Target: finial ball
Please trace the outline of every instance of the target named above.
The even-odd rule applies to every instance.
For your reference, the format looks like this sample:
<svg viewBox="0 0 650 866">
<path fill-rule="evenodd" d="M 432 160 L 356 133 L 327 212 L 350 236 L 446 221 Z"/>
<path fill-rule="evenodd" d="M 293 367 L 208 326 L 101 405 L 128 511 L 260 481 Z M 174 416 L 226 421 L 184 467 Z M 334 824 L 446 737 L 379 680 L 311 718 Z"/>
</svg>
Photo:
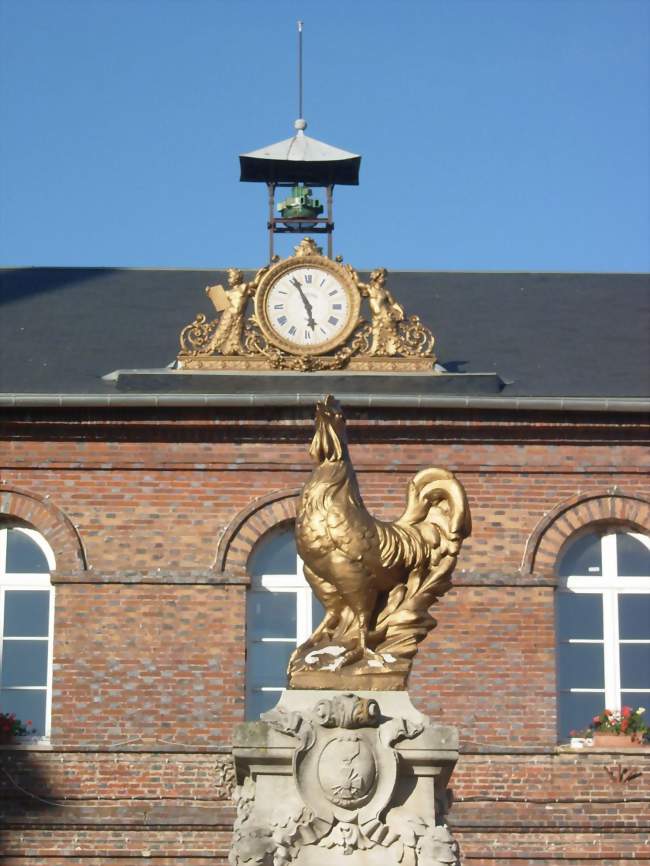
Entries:
<svg viewBox="0 0 650 866">
<path fill-rule="evenodd" d="M 294 124 L 294 128 L 297 130 L 301 131 L 306 129 L 307 128 L 307 124 L 306 120 L 302 118 L 299 118 L 295 120 Z"/>
</svg>

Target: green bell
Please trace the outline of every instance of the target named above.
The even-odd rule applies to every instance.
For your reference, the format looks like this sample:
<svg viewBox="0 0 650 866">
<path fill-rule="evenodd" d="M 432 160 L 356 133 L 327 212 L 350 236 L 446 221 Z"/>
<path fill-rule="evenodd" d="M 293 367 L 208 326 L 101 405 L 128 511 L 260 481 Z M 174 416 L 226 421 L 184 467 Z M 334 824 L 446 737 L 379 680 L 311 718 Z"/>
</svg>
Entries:
<svg viewBox="0 0 650 866">
<path fill-rule="evenodd" d="M 291 195 L 277 205 L 281 218 L 316 218 L 323 212 L 323 206 L 320 201 L 311 197 L 312 189 L 300 184 L 292 187 Z"/>
</svg>

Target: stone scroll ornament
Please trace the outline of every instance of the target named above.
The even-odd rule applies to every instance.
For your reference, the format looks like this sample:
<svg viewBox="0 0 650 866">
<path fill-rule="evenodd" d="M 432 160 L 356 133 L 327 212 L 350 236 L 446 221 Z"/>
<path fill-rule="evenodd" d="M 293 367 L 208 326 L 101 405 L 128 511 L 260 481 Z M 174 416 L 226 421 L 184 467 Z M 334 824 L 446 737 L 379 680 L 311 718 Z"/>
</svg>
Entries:
<svg viewBox="0 0 650 866">
<path fill-rule="evenodd" d="M 317 464 L 303 490 L 298 509 L 295 532 L 297 548 L 304 563 L 304 575 L 325 609 L 324 619 L 309 638 L 293 652 L 288 669 L 291 688 L 372 689 L 404 690 L 417 645 L 436 624 L 428 609 L 451 587 L 451 577 L 462 542 L 471 532 L 470 512 L 464 489 L 451 472 L 437 468 L 422 469 L 408 484 L 405 511 L 393 524 L 374 519 L 363 503 L 348 451 L 344 417 L 336 400 L 330 395 L 316 407 L 316 428 L 309 452 Z"/>
<path fill-rule="evenodd" d="M 237 816 L 229 862 L 233 866 L 285 866 L 292 863 L 328 863 L 333 855 L 353 855 L 364 851 L 365 858 L 350 857 L 351 863 L 396 864 L 403 866 L 451 866 L 458 863 L 458 847 L 446 825 L 424 820 L 404 807 L 391 807 L 398 776 L 399 757 L 394 747 L 402 740 L 418 738 L 424 726 L 399 717 L 383 720 L 377 702 L 351 693 L 343 693 L 316 703 L 311 712 L 290 712 L 277 708 L 262 715 L 262 721 L 294 741 L 293 772 L 297 797 L 277 803 L 270 812 L 267 805 L 259 812 L 256 807 L 256 784 L 250 775 L 236 792 Z"/>
</svg>

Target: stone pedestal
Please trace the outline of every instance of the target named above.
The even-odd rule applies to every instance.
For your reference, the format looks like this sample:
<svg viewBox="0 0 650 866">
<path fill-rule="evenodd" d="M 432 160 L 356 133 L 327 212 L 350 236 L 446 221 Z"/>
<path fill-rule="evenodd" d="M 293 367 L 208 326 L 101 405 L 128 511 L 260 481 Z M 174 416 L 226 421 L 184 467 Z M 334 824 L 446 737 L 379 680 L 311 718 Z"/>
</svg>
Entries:
<svg viewBox="0 0 650 866">
<path fill-rule="evenodd" d="M 406 692 L 343 692 L 316 690 L 285 690 L 277 706 L 262 716 L 262 721 L 243 724 L 236 728 L 233 751 L 237 775 L 237 816 L 230 858 L 232 866 L 440 866 L 457 863 L 457 847 L 444 824 L 446 786 L 458 756 L 457 729 L 431 723 L 413 707 Z"/>
</svg>

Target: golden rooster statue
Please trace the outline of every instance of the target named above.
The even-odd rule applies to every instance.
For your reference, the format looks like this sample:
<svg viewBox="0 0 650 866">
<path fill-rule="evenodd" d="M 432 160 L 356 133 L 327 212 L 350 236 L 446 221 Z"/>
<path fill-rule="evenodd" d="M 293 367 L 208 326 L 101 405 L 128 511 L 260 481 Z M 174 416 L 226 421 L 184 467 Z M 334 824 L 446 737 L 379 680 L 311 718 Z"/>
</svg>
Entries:
<svg viewBox="0 0 650 866">
<path fill-rule="evenodd" d="M 309 450 L 317 465 L 302 492 L 295 529 L 297 548 L 303 561 L 305 577 L 325 609 L 325 617 L 307 641 L 297 648 L 289 662 L 290 685 L 294 688 L 345 688 L 404 689 L 418 644 L 436 624 L 427 609 L 450 588 L 452 571 L 462 542 L 471 532 L 470 512 L 463 487 L 450 472 L 435 468 L 422 469 L 408 485 L 406 510 L 394 524 L 376 520 L 365 508 L 348 452 L 344 417 L 336 400 L 330 395 L 316 407 L 316 430 Z"/>
</svg>

